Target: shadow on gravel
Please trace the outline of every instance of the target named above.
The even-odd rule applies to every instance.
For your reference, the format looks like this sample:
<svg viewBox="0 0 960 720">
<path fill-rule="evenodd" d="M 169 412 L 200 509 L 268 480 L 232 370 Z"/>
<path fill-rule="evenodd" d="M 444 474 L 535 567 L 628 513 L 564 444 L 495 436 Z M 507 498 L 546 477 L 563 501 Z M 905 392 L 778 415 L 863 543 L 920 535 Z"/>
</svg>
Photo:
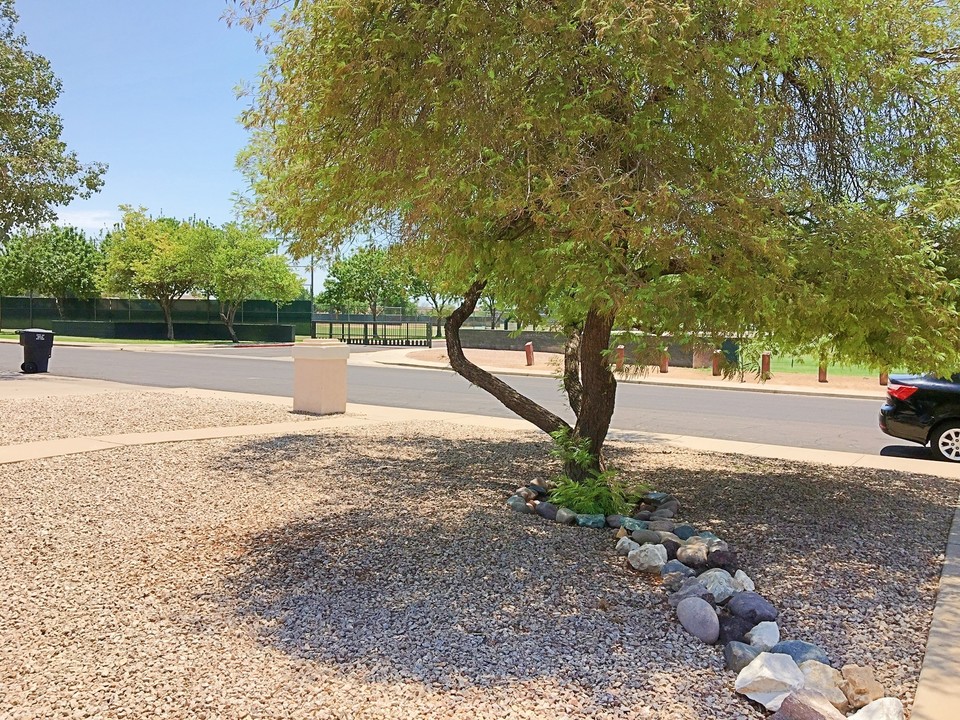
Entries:
<svg viewBox="0 0 960 720">
<path fill-rule="evenodd" d="M 323 494 L 310 515 L 252 538 L 227 581 L 223 602 L 257 630 L 262 641 L 300 659 L 340 666 L 344 672 L 362 671 L 370 681 L 414 680 L 439 689 L 494 685 L 548 676 L 579 685 L 598 708 L 606 703 L 613 680 L 626 692 L 656 689 L 648 684 L 653 672 L 692 673 L 723 668 L 719 650 L 694 643 L 678 627 L 657 583 L 630 575 L 613 552 L 612 532 L 565 527 L 505 510 L 504 499 L 516 487 L 558 469 L 545 458 L 550 444 L 526 435 L 512 441 L 458 440 L 326 433 L 322 436 L 297 435 L 250 443 L 212 464 L 211 472 L 242 470 L 253 482 L 287 482 L 291 473 Z M 940 478 L 724 455 L 711 455 L 619 443 L 610 448 L 611 460 L 630 477 L 679 497 L 684 519 L 727 538 L 762 592 L 781 609 L 785 637 L 814 641 L 826 649 L 837 666 L 846 662 L 873 665 L 894 691 L 915 682 L 959 484 Z"/>
<path fill-rule="evenodd" d="M 664 650 L 658 664 L 697 671 L 680 654 L 699 656 L 695 666 L 719 668 L 715 650 L 687 648 L 658 587 L 628 576 L 612 550 L 610 533 L 555 525 L 535 516 L 508 512 L 503 501 L 517 486 L 557 470 L 547 458 L 548 444 L 539 440 L 489 441 L 388 437 L 358 444 L 358 438 L 325 435 L 322 442 L 314 436 L 292 436 L 249 445 L 221 460 L 223 469 L 245 466 L 265 482 L 278 482 L 292 464 L 306 478 L 326 475 L 330 501 L 318 504 L 311 515 L 249 539 L 246 554 L 236 561 L 223 601 L 254 627 L 264 642 L 298 658 L 336 666 L 346 673 L 361 671 L 368 681 L 397 682 L 412 680 L 440 690 L 501 685 L 550 676 L 583 688 L 582 700 L 599 708 L 616 702 L 609 683 L 652 691 L 651 678 L 660 667 L 638 673 L 645 659 L 636 655 L 640 645 L 674 643 L 678 650 Z"/>
</svg>

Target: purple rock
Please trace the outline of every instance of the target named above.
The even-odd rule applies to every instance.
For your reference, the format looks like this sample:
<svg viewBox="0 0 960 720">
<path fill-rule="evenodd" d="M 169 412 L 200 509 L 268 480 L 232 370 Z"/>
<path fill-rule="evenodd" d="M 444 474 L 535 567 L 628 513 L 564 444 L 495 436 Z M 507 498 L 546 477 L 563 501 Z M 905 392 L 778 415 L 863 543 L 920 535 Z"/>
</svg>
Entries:
<svg viewBox="0 0 960 720">
<path fill-rule="evenodd" d="M 755 626 L 751 622 L 740 617 L 724 614 L 719 617 L 719 643 L 726 644 L 734 641 L 745 643 L 745 635 Z"/>
<path fill-rule="evenodd" d="M 634 519 L 641 520 L 645 521 L 650 519 L 651 513 L 649 510 L 642 510 L 637 512 L 633 515 Z"/>
<path fill-rule="evenodd" d="M 730 613 L 751 622 L 755 625 L 767 621 L 775 621 L 778 616 L 778 611 L 772 604 L 760 595 L 754 592 L 738 592 L 733 595 L 729 601 L 727 607 Z"/>
<path fill-rule="evenodd" d="M 606 523 L 608 527 L 615 528 L 620 528 L 622 521 L 622 515 L 606 515 Z"/>
<path fill-rule="evenodd" d="M 549 502 L 541 502 L 535 506 L 535 512 L 539 515 L 549 520 L 554 521 L 556 520 L 557 514 L 559 508 L 555 505 Z"/>
<path fill-rule="evenodd" d="M 684 599 L 677 605 L 676 610 L 679 622 L 686 630 L 704 643 L 711 644 L 716 643 L 719 633 L 719 625 L 717 616 L 711 604 L 698 597 L 689 597 Z"/>
</svg>

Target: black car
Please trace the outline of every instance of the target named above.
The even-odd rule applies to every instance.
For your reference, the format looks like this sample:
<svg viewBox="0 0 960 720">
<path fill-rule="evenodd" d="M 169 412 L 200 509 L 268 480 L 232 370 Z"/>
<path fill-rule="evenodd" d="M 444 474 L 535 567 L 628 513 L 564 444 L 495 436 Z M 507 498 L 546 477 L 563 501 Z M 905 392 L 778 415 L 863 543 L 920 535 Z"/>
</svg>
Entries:
<svg viewBox="0 0 960 720">
<path fill-rule="evenodd" d="M 889 435 L 925 445 L 929 443 L 934 454 L 941 459 L 953 462 L 960 462 L 960 375 L 955 375 L 949 380 L 930 375 L 899 375 L 889 377 L 886 401 L 880 411 L 879 428 Z"/>
</svg>

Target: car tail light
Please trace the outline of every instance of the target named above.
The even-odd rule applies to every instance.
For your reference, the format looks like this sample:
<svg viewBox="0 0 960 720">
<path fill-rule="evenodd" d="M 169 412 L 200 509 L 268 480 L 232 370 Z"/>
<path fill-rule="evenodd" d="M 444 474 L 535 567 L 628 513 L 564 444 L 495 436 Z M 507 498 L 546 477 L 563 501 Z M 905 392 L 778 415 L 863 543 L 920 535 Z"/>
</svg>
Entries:
<svg viewBox="0 0 960 720">
<path fill-rule="evenodd" d="M 888 395 L 900 401 L 905 401 L 915 393 L 918 389 L 918 387 L 906 385 L 890 385 L 888 388 Z"/>
</svg>

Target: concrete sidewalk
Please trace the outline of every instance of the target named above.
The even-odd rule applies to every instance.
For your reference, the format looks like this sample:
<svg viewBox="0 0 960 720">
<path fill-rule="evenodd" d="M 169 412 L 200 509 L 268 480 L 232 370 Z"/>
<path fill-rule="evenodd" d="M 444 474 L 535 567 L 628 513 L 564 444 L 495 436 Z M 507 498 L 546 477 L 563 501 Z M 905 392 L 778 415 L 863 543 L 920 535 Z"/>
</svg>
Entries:
<svg viewBox="0 0 960 720">
<path fill-rule="evenodd" d="M 436 421 L 474 427 L 487 427 L 517 432 L 530 430 L 531 426 L 523 420 L 454 413 L 349 404 L 346 414 L 320 417 L 315 420 L 157 432 L 99 435 L 0 446 L 0 464 L 4 464 L 133 446 L 243 436 L 302 433 L 331 428 L 405 422 L 422 423 Z M 960 513 L 955 514 L 947 546 L 939 593 L 911 717 L 915 720 L 955 720 L 960 704 L 960 685 L 955 681 L 960 675 Z M 898 471 L 960 479 L 960 465 L 853 453 L 820 451 L 772 445 L 727 441 L 691 436 L 614 430 L 609 433 L 610 440 L 668 445 L 699 451 L 738 454 L 803 462 Z M 50 396 L 88 396 L 109 392 L 165 392 L 173 395 L 250 400 L 288 407 L 293 406 L 290 398 L 187 388 L 167 389 L 38 374 L 0 373 L 0 401 Z"/>
</svg>

